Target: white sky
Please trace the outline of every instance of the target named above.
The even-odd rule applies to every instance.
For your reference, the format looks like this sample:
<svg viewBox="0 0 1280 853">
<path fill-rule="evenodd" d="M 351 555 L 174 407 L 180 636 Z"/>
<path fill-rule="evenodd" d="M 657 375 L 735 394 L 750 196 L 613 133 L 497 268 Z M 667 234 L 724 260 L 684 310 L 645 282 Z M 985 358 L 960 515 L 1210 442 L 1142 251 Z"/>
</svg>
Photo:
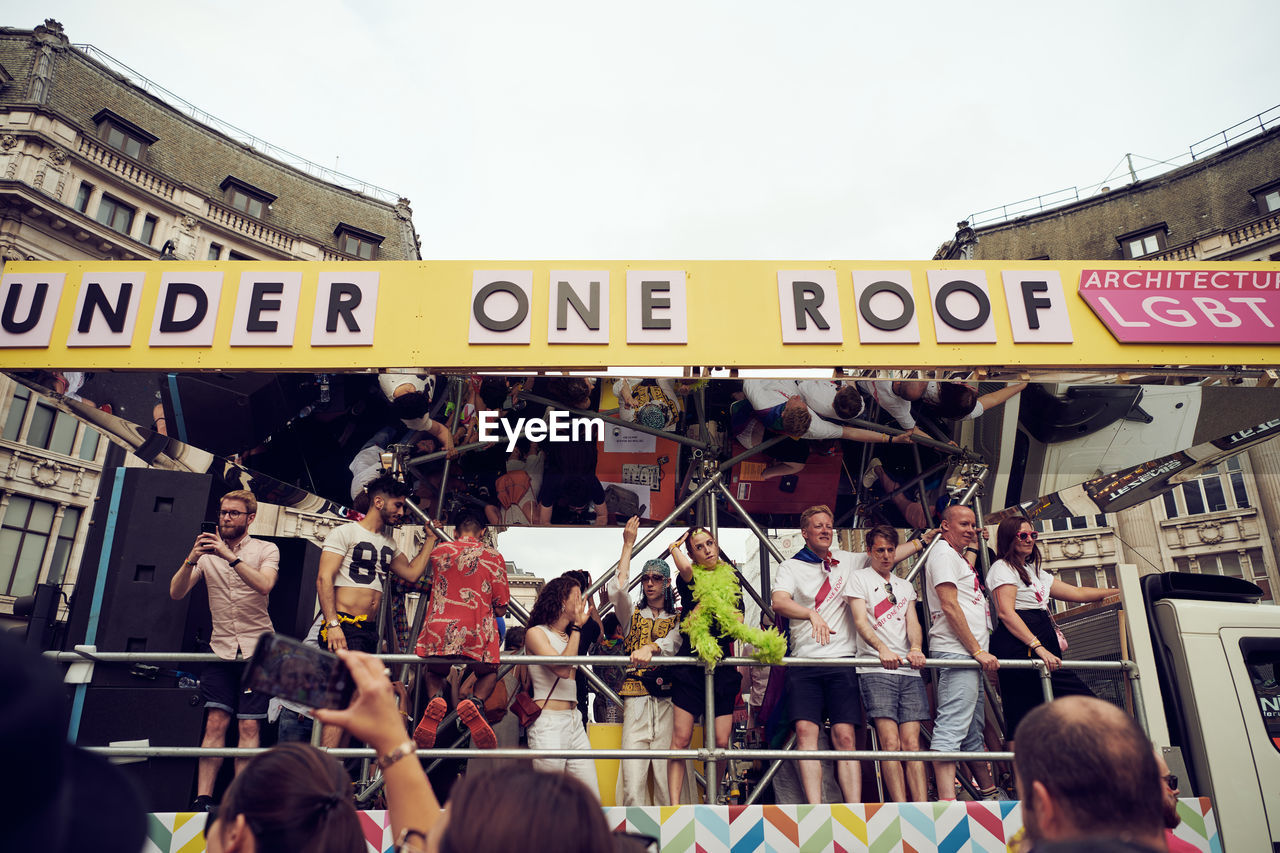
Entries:
<svg viewBox="0 0 1280 853">
<path fill-rule="evenodd" d="M 764 2 L 374 2 L 201 0 L 183 3 L 0 0 L 4 25 L 30 28 L 47 15 L 61 21 L 73 43 L 88 42 L 213 115 L 282 148 L 410 197 L 427 259 L 910 259 L 929 258 L 960 218 L 978 210 L 1107 179 L 1127 152 L 1159 159 L 1280 103 L 1268 33 L 1280 32 L 1280 3 L 1263 0 L 1218 2 L 940 3 Z"/>
</svg>

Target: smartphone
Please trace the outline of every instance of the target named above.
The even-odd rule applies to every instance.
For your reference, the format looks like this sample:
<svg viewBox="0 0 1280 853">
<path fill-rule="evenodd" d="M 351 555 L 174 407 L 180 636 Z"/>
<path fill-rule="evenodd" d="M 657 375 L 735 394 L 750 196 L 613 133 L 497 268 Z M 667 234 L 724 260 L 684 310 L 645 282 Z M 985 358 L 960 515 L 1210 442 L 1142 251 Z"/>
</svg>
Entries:
<svg viewBox="0 0 1280 853">
<path fill-rule="evenodd" d="M 205 521 L 200 523 L 200 532 L 203 533 L 217 534 L 218 530 L 218 527 L 216 523 L 211 521 Z"/>
<path fill-rule="evenodd" d="M 343 662 L 333 653 L 280 634 L 264 633 L 259 640 L 242 681 L 245 688 L 313 708 L 343 709 L 349 705 L 355 686 L 351 674 Z"/>
</svg>

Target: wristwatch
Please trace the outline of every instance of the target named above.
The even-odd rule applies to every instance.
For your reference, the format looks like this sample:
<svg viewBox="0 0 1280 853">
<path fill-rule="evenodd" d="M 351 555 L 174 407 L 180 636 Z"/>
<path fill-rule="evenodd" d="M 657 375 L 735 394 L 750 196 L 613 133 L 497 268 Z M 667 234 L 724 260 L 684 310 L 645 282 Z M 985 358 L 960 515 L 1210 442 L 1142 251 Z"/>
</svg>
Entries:
<svg viewBox="0 0 1280 853">
<path fill-rule="evenodd" d="M 330 620 L 325 623 L 326 627 L 331 628 L 341 627 L 340 619 L 334 619 Z"/>
<path fill-rule="evenodd" d="M 228 566 L 232 568 L 241 563 L 243 561 L 238 557 L 229 562 Z"/>
</svg>

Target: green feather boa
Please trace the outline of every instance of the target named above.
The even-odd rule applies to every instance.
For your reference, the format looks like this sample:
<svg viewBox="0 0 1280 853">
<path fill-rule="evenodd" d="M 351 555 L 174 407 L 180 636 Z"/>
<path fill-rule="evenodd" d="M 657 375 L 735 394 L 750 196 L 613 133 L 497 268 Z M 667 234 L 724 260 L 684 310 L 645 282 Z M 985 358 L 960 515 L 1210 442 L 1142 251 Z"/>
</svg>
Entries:
<svg viewBox="0 0 1280 853">
<path fill-rule="evenodd" d="M 762 663 L 778 663 L 786 653 L 786 640 L 775 630 L 750 627 L 743 623 L 742 614 L 738 607 L 740 589 L 733 567 L 721 561 L 711 570 L 695 566 L 692 592 L 696 607 L 683 621 L 682 629 L 690 638 L 694 651 L 704 662 L 714 665 L 721 659 L 722 654 L 718 639 L 712 632 L 712 626 L 717 623 L 725 636 L 750 644 L 756 649 L 751 656 Z"/>
</svg>

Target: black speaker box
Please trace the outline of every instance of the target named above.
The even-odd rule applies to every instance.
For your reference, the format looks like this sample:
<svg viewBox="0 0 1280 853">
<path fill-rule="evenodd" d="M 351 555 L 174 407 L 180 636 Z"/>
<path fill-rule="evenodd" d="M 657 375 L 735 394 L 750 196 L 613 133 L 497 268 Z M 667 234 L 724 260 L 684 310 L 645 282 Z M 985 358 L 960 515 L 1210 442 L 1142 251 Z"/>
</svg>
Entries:
<svg viewBox="0 0 1280 853">
<path fill-rule="evenodd" d="M 106 746 L 119 741 L 147 741 L 149 746 L 200 746 L 204 710 L 199 690 L 194 688 L 118 687 L 89 686 L 86 692 L 77 743 L 82 746 Z M 120 765 L 120 769 L 133 780 L 143 795 L 147 812 L 187 811 L 194 796 L 196 759 L 152 757 Z"/>
<path fill-rule="evenodd" d="M 217 502 L 211 476 L 181 472 L 117 468 L 104 470 L 71 610 L 69 643 L 92 643 L 101 651 L 194 651 L 194 633 L 188 630 L 193 601 L 202 601 L 207 621 L 207 597 L 194 592 L 182 601 L 173 601 L 169 594 L 170 579 L 188 553 L 203 521 L 216 518 Z M 93 684 L 123 686 L 137 685 L 128 665 L 97 665 Z M 98 578 L 105 566 L 105 577 Z"/>
<path fill-rule="evenodd" d="M 272 373 L 214 373 L 186 374 L 177 374 L 164 390 L 166 416 L 173 418 L 170 434 L 185 434 L 185 442 L 218 455 L 228 456 L 243 452 L 257 445 L 298 412 L 302 405 L 296 378 Z M 181 419 L 181 433 L 176 428 Z"/>
<path fill-rule="evenodd" d="M 280 551 L 280 569 L 277 581 L 269 597 L 268 607 L 273 627 L 279 633 L 287 634 L 297 639 L 303 639 L 314 621 L 317 601 L 316 582 L 321 548 L 313 542 L 302 538 L 264 536 L 258 538 L 275 543 Z"/>
</svg>

